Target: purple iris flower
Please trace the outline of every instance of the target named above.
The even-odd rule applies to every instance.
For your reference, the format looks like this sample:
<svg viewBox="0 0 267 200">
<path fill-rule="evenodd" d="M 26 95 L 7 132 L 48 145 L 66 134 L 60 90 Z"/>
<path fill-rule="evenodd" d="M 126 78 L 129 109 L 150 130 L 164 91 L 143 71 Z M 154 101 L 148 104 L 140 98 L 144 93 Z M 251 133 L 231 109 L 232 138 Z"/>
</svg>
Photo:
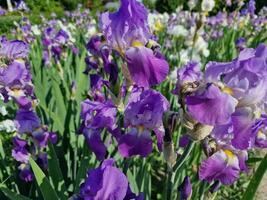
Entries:
<svg viewBox="0 0 267 200">
<path fill-rule="evenodd" d="M 186 176 L 183 181 L 181 185 L 178 188 L 179 193 L 180 197 L 181 200 L 185 200 L 190 199 L 190 197 L 192 193 L 192 186 L 190 180 L 191 179 L 187 176 Z"/>
<path fill-rule="evenodd" d="M 19 177 L 26 182 L 30 182 L 34 180 L 34 175 L 32 171 L 31 170 L 29 165 L 21 164 L 19 167 Z"/>
<path fill-rule="evenodd" d="M 94 101 L 91 101 L 88 99 L 81 103 L 82 107 L 81 116 L 84 121 L 85 126 L 86 128 L 97 129 L 101 129 L 105 128 L 114 129 L 116 126 L 116 116 L 117 110 L 113 103 L 111 101 L 107 101 L 103 103 Z"/>
<path fill-rule="evenodd" d="M 190 61 L 183 67 L 178 69 L 177 72 L 178 81 L 179 85 L 183 85 L 188 82 L 193 82 L 201 80 L 203 73 L 201 72 L 199 63 L 194 61 Z"/>
<path fill-rule="evenodd" d="M 241 51 L 244 49 L 245 49 L 246 45 L 246 39 L 243 37 L 238 38 L 235 42 L 235 44 L 238 50 Z"/>
<path fill-rule="evenodd" d="M 69 36 L 67 32 L 61 29 L 60 29 L 58 33 L 56 34 L 55 39 L 58 43 L 63 44 L 67 43 L 68 39 L 69 41 Z"/>
<path fill-rule="evenodd" d="M 6 14 L 6 12 L 0 5 L 0 16 L 2 16 Z"/>
<path fill-rule="evenodd" d="M 239 56 L 231 62 L 225 63 L 220 63 L 212 62 L 208 63 L 207 68 L 205 75 L 206 79 L 214 82 L 218 81 L 222 81 L 227 87 L 231 89 L 232 96 L 239 100 L 239 106 L 247 106 L 256 105 L 263 102 L 265 95 L 266 97 L 267 85 L 267 64 L 266 60 L 267 56 L 267 48 L 265 44 L 261 44 L 255 49 L 248 49 L 246 48 L 240 52 Z"/>
<path fill-rule="evenodd" d="M 29 45 L 22 41 L 18 40 L 13 40 L 11 41 L 5 41 L 0 43 L 0 57 L 2 57 L 10 59 L 14 59 L 25 58 L 28 56 L 29 52 Z"/>
<path fill-rule="evenodd" d="M 253 16 L 255 14 L 256 8 L 256 4 L 255 0 L 250 0 L 247 5 L 247 9 L 249 14 Z"/>
<path fill-rule="evenodd" d="M 30 153 L 28 152 L 26 148 L 27 146 L 27 141 L 24 140 L 19 138 L 20 137 L 14 137 L 13 140 L 13 146 L 12 153 L 12 157 L 18 161 L 18 162 L 27 163 L 28 163 L 30 157 Z"/>
<path fill-rule="evenodd" d="M 17 127 L 19 133 L 31 133 L 35 130 L 40 127 L 40 120 L 39 118 L 34 111 L 27 110 L 21 109 L 19 109 L 16 114 L 15 120 Z"/>
<path fill-rule="evenodd" d="M 139 2 L 135 0 L 121 0 L 121 6 L 117 12 L 113 13 L 108 12 L 101 14 L 100 19 L 100 27 L 106 39 L 108 44 L 114 49 L 115 49 L 121 53 L 124 53 L 126 49 L 130 47 L 135 40 L 137 40 L 144 44 L 146 44 L 151 37 L 149 27 L 147 21 L 147 16 L 148 14 L 146 8 Z"/>
<path fill-rule="evenodd" d="M 95 154 L 97 158 L 97 159 L 102 160 L 105 158 L 106 151 L 106 147 L 103 142 L 101 138 L 101 133 L 103 130 L 105 128 L 111 132 L 116 128 L 116 116 L 117 110 L 116 108 L 111 101 L 101 102 L 92 101 L 88 100 L 85 100 L 82 104 L 81 118 L 83 119 L 82 130 L 81 130 L 86 140 L 89 147 Z"/>
<path fill-rule="evenodd" d="M 127 196 L 133 196 L 131 193 L 130 190 L 128 181 L 126 177 L 119 169 L 114 166 L 114 160 L 112 159 L 107 159 L 109 160 L 104 160 L 100 167 L 88 171 L 86 181 L 81 185 L 80 190 L 79 197 L 83 199 L 93 199 L 97 200 L 104 199 L 111 199 L 122 200 L 127 199 Z M 137 199 L 136 195 L 130 199 Z"/>
<path fill-rule="evenodd" d="M 37 161 L 36 161 L 39 166 L 44 170 L 47 170 L 48 166 L 48 158 L 46 153 L 39 153 L 37 159 Z"/>
<path fill-rule="evenodd" d="M 86 74 L 90 74 L 89 73 L 92 69 L 96 69 L 98 68 L 98 64 L 96 60 L 93 59 L 95 58 L 91 56 L 87 56 L 85 59 L 86 67 L 85 71 L 82 73 Z"/>
<path fill-rule="evenodd" d="M 204 161 L 202 163 L 199 170 L 199 176 L 200 180 L 205 180 L 209 182 L 210 183 L 213 181 L 219 181 L 223 184 L 225 185 L 229 185 L 236 181 L 238 178 L 244 164 L 245 158 L 246 154 L 241 154 L 243 155 L 237 156 L 232 150 L 228 149 L 221 149 L 215 153 L 210 157 Z"/>
<path fill-rule="evenodd" d="M 139 47 L 133 47 L 129 48 L 126 52 L 126 61 L 128 65 L 128 69 L 130 73 L 131 77 L 135 84 L 141 87 L 148 88 L 151 86 L 156 85 L 164 81 L 169 71 L 169 65 L 167 61 L 165 59 L 154 54 L 152 50 L 143 46 Z"/>
<path fill-rule="evenodd" d="M 187 83 L 192 83 L 196 81 L 200 81 L 203 77 L 203 74 L 200 68 L 199 62 L 191 61 L 186 64 L 186 65 L 181 68 L 180 67 L 177 71 L 177 78 L 178 78 L 175 90 L 173 92 L 178 95 L 180 93 L 181 87 L 185 85 Z"/>
<path fill-rule="evenodd" d="M 237 100 L 230 95 L 221 91 L 218 87 L 213 84 L 209 84 L 204 88 L 200 88 L 197 92 L 192 95 L 186 97 L 186 103 L 188 110 L 189 114 L 196 120 L 201 123 L 209 125 L 219 125 L 226 124 L 230 122 L 231 116 L 234 112 L 237 104 Z"/>
<path fill-rule="evenodd" d="M 169 104 L 165 97 L 158 92 L 153 90 L 146 90 L 142 92 L 137 91 L 132 93 L 130 97 L 124 113 L 124 120 L 125 126 L 129 129 L 126 134 L 122 136 L 119 140 L 119 151 L 123 157 L 129 157 L 135 155 L 140 155 L 144 157 L 151 153 L 152 149 L 152 140 L 150 132 L 153 130 L 156 134 L 158 142 L 158 147 L 161 151 L 164 133 L 164 129 L 162 120 L 164 112 L 168 110 Z"/>
<path fill-rule="evenodd" d="M 46 147 L 50 136 L 50 133 L 46 131 L 43 127 L 39 127 L 41 128 L 38 128 L 32 132 L 32 134 L 33 138 L 39 147 L 42 148 Z"/>
<path fill-rule="evenodd" d="M 252 49 L 246 48 L 241 51 L 238 57 L 231 62 L 225 63 L 220 63 L 212 62 L 207 65 L 207 69 L 205 75 L 207 80 L 217 83 L 220 82 L 223 84 L 222 90 L 234 97 L 238 102 L 235 112 L 231 114 L 231 119 L 228 124 L 224 124 L 223 126 L 218 126 L 214 128 L 215 135 L 224 138 L 228 135 L 232 137 L 231 142 L 235 148 L 243 150 L 253 146 L 255 135 L 252 130 L 252 126 L 255 122 L 255 116 L 257 116 L 257 110 L 262 110 L 266 101 L 267 81 L 267 64 L 266 60 L 267 56 L 267 46 L 261 43 L 256 49 Z"/>
<path fill-rule="evenodd" d="M 100 36 L 98 35 L 94 35 L 96 36 L 92 36 L 88 43 L 87 42 L 86 48 L 91 54 L 95 55 L 99 55 L 100 50 L 102 42 L 102 40 Z"/>
<path fill-rule="evenodd" d="M 23 61 L 14 61 L 7 66 L 8 67 L 1 67 L 0 70 L 0 84 L 5 86 L 9 86 L 15 83 L 16 81 L 16 83 L 21 82 L 19 83 L 23 84 L 23 82 L 29 82 L 31 78 L 29 71 Z"/>
<path fill-rule="evenodd" d="M 100 76 L 96 74 L 91 74 L 90 77 L 90 87 L 91 89 L 90 94 L 93 98 L 95 101 L 104 102 L 105 100 L 105 96 L 102 90 L 103 90 L 103 89 L 105 85 L 108 86 L 109 84 L 109 82 L 105 80 Z"/>
<path fill-rule="evenodd" d="M 255 137 L 253 146 L 260 148 L 267 148 L 267 115 L 262 115 L 261 118 L 256 120 L 255 124 L 253 124 L 252 129 L 254 137 Z"/>
</svg>

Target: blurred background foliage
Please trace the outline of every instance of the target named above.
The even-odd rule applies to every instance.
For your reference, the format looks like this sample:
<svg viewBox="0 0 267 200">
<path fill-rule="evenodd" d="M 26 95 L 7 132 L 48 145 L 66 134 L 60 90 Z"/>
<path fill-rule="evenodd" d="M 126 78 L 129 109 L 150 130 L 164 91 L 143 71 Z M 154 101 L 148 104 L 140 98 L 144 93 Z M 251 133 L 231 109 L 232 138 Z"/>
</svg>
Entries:
<svg viewBox="0 0 267 200">
<path fill-rule="evenodd" d="M 117 2 L 117 0 L 25 0 L 26 4 L 30 9 L 30 13 L 15 12 L 9 13 L 6 15 L 0 17 L 0 34 L 6 33 L 9 30 L 14 26 L 14 22 L 18 22 L 21 18 L 22 15 L 28 17 L 33 24 L 39 24 L 41 19 L 40 14 L 44 16 L 49 19 L 51 17 L 51 13 L 55 13 L 58 18 L 64 17 L 64 11 L 72 10 L 76 9 L 80 3 L 83 7 L 92 9 L 93 13 L 100 12 L 105 9 L 104 5 L 107 3 Z M 176 11 L 177 7 L 182 6 L 186 9 L 188 9 L 187 0 L 142 0 L 147 7 L 151 9 L 155 9 L 161 13 L 166 12 L 170 13 Z M 225 1 L 216 0 L 216 7 L 211 14 L 216 14 L 220 10 L 226 9 L 225 7 Z M 267 6 L 267 0 L 256 0 L 256 7 L 258 12 L 265 4 Z M 0 0 L 0 7 L 7 8 L 6 0 Z M 227 10 L 231 11 L 235 9 L 235 5 L 231 6 L 233 7 L 228 7 Z M 15 4 L 16 0 L 12 0 L 13 4 Z M 243 2 L 247 2 L 247 0 Z"/>
</svg>

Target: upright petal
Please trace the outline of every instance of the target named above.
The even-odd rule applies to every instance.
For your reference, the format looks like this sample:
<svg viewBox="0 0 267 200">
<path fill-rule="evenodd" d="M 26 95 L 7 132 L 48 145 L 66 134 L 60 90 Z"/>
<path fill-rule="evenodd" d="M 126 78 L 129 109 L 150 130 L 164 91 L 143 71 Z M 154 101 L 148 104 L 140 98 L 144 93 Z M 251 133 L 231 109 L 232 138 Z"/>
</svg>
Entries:
<svg viewBox="0 0 267 200">
<path fill-rule="evenodd" d="M 118 11 L 114 13 L 108 13 L 110 12 L 103 13 L 100 17 L 100 29 L 102 30 L 105 37 L 109 45 L 120 52 L 124 52 L 128 48 L 129 48 L 134 40 L 137 40 L 145 44 L 151 36 L 148 25 L 147 20 L 147 11 L 143 5 L 139 2 L 135 0 L 121 0 L 121 5 Z"/>
</svg>

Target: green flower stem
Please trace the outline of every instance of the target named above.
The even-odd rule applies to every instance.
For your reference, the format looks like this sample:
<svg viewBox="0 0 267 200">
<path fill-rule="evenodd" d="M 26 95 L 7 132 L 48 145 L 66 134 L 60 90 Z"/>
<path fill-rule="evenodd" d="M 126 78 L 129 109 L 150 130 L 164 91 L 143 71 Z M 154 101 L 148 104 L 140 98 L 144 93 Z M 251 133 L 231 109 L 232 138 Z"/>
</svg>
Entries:
<svg viewBox="0 0 267 200">
<path fill-rule="evenodd" d="M 168 172 L 167 182 L 166 193 L 166 200 L 171 200 L 172 198 L 172 189 L 175 177 L 175 176 L 179 170 L 183 165 L 187 159 L 188 159 L 189 155 L 193 149 L 195 142 L 194 142 L 190 140 L 190 141 L 182 155 L 179 158 L 175 164 L 173 168 L 173 169 Z"/>
</svg>

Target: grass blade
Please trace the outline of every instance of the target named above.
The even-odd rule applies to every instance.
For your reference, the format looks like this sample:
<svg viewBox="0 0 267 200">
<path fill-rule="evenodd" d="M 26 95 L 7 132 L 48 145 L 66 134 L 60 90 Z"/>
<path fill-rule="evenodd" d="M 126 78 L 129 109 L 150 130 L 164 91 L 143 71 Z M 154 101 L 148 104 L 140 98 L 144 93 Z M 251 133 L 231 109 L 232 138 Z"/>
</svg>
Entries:
<svg viewBox="0 0 267 200">
<path fill-rule="evenodd" d="M 46 177 L 46 176 L 37 164 L 31 157 L 30 160 L 30 164 L 36 179 L 38 185 L 42 193 L 44 200 L 55 200 L 59 199 L 55 191 L 51 185 L 49 181 Z"/>
<path fill-rule="evenodd" d="M 258 187 L 267 169 L 267 153 L 265 156 L 258 167 L 250 182 L 242 199 L 245 200 L 252 200 L 254 197 Z"/>
<path fill-rule="evenodd" d="M 11 200 L 31 200 L 31 199 L 22 195 L 16 193 L 10 190 L 4 186 L 2 185 L 0 185 L 0 189 L 5 195 L 7 197 Z"/>
</svg>

